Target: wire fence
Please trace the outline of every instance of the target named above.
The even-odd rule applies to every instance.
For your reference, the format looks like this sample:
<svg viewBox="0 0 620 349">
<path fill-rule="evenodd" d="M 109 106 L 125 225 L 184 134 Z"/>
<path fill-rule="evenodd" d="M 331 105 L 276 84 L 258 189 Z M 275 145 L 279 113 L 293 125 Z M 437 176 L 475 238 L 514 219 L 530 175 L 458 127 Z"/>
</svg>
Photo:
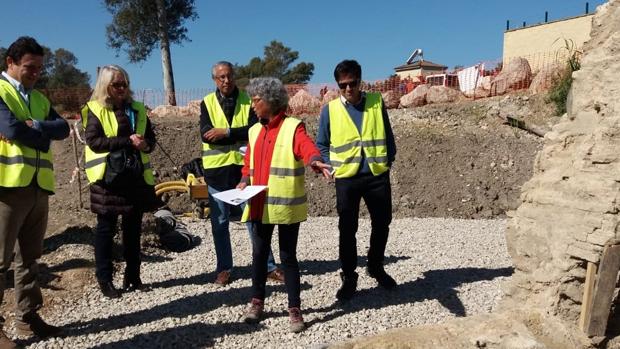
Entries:
<svg viewBox="0 0 620 349">
<path fill-rule="evenodd" d="M 400 72 L 382 80 L 360 82 L 362 91 L 389 93 L 389 98 L 398 99 L 411 92 L 419 86 L 426 85 L 426 87 L 443 86 L 459 92 L 466 98 L 482 98 L 530 88 L 535 94 L 551 87 L 566 68 L 568 59 L 579 51 L 560 50 L 553 52 L 545 52 L 533 55 L 483 61 L 467 66 L 458 66 L 451 70 L 427 72 L 423 69 Z M 76 112 L 87 102 L 92 91 L 88 89 L 49 89 L 43 91 L 59 111 Z M 324 98 L 332 98 L 339 91 L 335 82 L 327 83 L 294 84 L 285 86 L 292 98 L 298 94 L 300 90 L 304 90 L 306 96 L 311 96 L 316 99 L 306 111 L 313 112 L 325 103 Z M 134 89 L 134 98 L 152 109 L 158 106 L 167 104 L 166 92 L 162 89 Z M 213 88 L 176 89 L 175 95 L 178 106 L 186 106 L 193 101 L 200 100 L 209 93 L 213 92 Z"/>
</svg>

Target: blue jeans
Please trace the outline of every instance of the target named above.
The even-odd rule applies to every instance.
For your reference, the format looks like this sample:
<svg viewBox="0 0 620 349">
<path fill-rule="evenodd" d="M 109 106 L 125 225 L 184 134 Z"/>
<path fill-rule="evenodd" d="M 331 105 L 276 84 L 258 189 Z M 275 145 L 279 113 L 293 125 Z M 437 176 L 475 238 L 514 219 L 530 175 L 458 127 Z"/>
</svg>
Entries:
<svg viewBox="0 0 620 349">
<path fill-rule="evenodd" d="M 208 185 L 210 214 L 210 218 L 214 243 L 215 247 L 217 261 L 216 272 L 231 270 L 233 266 L 233 261 L 229 227 L 231 208 L 233 206 L 217 199 L 212 195 L 220 191 Z M 267 271 L 270 272 L 276 269 L 275 258 L 270 247 L 267 265 Z M 249 221 L 246 225 L 250 239 L 253 245 L 254 238 L 254 234 Z M 245 206 L 245 203 L 238 206 L 242 211 Z"/>
</svg>

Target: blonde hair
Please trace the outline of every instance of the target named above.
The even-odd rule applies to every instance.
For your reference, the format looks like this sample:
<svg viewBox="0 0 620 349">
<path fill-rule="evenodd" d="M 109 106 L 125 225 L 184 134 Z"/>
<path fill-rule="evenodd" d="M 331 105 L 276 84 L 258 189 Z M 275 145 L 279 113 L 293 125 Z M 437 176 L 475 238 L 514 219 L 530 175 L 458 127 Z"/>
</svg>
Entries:
<svg viewBox="0 0 620 349">
<path fill-rule="evenodd" d="M 124 69 L 117 65 L 107 65 L 100 68 L 94 90 L 90 100 L 93 101 L 97 101 L 106 107 L 111 108 L 112 105 L 110 96 L 108 92 L 108 88 L 113 78 L 114 72 L 120 72 L 124 77 L 127 84 L 128 93 L 126 103 L 133 103 L 133 92 L 130 88 L 130 82 L 128 74 Z"/>
</svg>

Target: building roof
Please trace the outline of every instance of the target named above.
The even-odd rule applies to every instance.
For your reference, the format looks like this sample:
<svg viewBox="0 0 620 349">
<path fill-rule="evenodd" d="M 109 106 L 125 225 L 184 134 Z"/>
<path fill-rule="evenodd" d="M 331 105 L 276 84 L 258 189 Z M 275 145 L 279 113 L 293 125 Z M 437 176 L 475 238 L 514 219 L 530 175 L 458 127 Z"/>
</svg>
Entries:
<svg viewBox="0 0 620 349">
<path fill-rule="evenodd" d="M 448 68 L 447 66 L 446 66 L 429 61 L 425 60 L 423 61 L 419 60 L 410 64 L 405 64 L 394 68 L 396 72 L 405 71 L 423 68 L 434 70 L 444 70 Z"/>
</svg>

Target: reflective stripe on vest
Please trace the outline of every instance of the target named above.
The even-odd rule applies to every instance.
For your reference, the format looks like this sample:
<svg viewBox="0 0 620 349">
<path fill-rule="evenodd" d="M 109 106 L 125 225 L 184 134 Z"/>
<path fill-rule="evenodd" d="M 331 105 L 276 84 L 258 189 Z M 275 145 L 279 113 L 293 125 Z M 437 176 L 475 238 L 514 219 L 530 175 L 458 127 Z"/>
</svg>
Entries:
<svg viewBox="0 0 620 349">
<path fill-rule="evenodd" d="M 53 157 L 51 149 L 45 152 L 31 148 L 17 142 L 0 141 L 0 187 L 12 188 L 29 186 L 35 174 L 37 175 L 37 184 L 43 189 L 54 193 L 55 181 L 53 170 Z M 42 121 L 48 116 L 51 108 L 49 100 L 37 90 L 33 90 L 30 94 L 28 104 L 17 90 L 6 80 L 0 78 L 0 96 L 16 119 L 20 121 L 31 119 Z"/>
<path fill-rule="evenodd" d="M 98 101 L 89 101 L 86 106 L 82 109 L 82 124 L 86 129 L 88 112 L 90 110 L 96 118 L 97 117 L 101 124 L 106 137 L 116 137 L 118 132 L 118 123 L 114 112 L 108 108 L 103 107 Z M 106 157 L 110 152 L 95 153 L 89 146 L 85 146 L 85 168 L 87 177 L 90 183 L 94 183 L 104 178 L 106 163 Z M 143 104 L 135 101 L 131 104 L 131 108 L 138 111 L 136 123 L 136 134 L 144 136 L 146 129 L 147 121 L 146 110 Z M 146 153 L 140 152 L 141 160 L 144 168 L 143 177 L 146 183 L 150 185 L 154 185 L 154 177 L 150 162 L 150 156 Z"/>
<path fill-rule="evenodd" d="M 329 103 L 330 137 L 330 162 L 335 169 L 334 178 L 345 178 L 354 176 L 359 170 L 363 153 L 373 175 L 378 175 L 385 172 L 389 169 L 388 164 L 386 134 L 383 120 L 381 95 L 376 93 L 366 93 L 361 135 L 340 99 L 335 99 Z"/>
<path fill-rule="evenodd" d="M 295 159 L 293 151 L 293 139 L 297 128 L 301 121 L 291 117 L 286 117 L 283 121 L 274 145 L 274 151 L 272 157 L 268 180 L 268 186 L 266 200 L 263 210 L 262 223 L 269 224 L 291 224 L 307 220 L 307 198 L 305 190 L 305 168 L 303 162 Z M 250 184 L 254 183 L 254 152 L 256 141 L 263 125 L 257 123 L 249 129 L 250 157 Z M 242 221 L 248 221 L 252 201 L 248 201 L 243 214 Z M 283 151 L 275 151 L 281 149 Z"/>
<path fill-rule="evenodd" d="M 217 99 L 215 92 L 211 93 L 204 98 L 204 102 L 206 106 L 212 124 L 214 128 L 236 128 L 243 127 L 248 125 L 251 100 L 246 93 L 240 91 L 237 98 L 236 105 L 232 121 L 232 125 L 230 125 Z M 230 165 L 243 165 L 243 156 L 238 149 L 246 144 L 245 142 L 239 142 L 229 145 L 219 145 L 202 142 L 202 162 L 205 169 L 217 168 Z"/>
</svg>

